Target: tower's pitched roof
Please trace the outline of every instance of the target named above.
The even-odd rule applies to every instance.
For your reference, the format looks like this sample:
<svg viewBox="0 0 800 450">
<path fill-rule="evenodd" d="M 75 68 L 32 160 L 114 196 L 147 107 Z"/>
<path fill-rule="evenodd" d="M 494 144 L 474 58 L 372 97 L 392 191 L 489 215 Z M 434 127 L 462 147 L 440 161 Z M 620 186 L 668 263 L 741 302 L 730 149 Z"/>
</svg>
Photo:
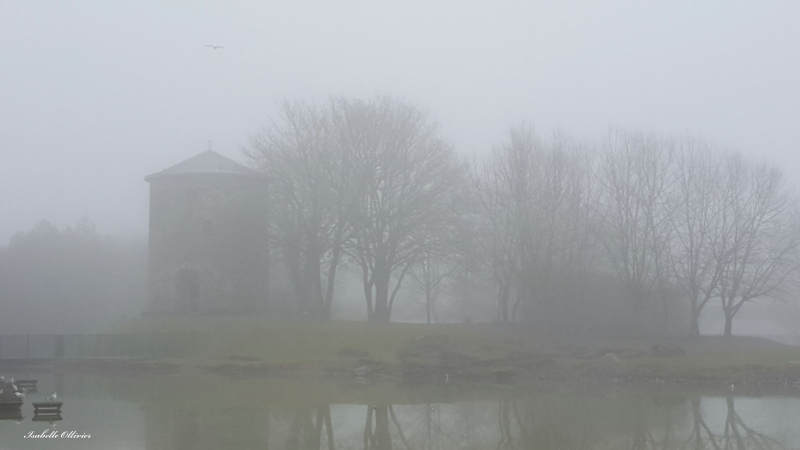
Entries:
<svg viewBox="0 0 800 450">
<path fill-rule="evenodd" d="M 149 175 L 145 177 L 146 181 L 169 176 L 212 174 L 254 174 L 255 171 L 240 164 L 211 150 L 206 151 L 184 161 L 158 172 Z"/>
</svg>

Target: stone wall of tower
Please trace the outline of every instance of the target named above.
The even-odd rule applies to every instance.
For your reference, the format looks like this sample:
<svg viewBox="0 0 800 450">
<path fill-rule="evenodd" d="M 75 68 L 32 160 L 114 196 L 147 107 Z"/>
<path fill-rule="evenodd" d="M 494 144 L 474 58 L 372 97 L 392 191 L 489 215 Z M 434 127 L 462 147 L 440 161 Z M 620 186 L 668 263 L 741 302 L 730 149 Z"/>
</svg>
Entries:
<svg viewBox="0 0 800 450">
<path fill-rule="evenodd" d="M 148 312 L 156 314 L 173 313 L 249 313 L 265 311 L 268 303 L 268 240 L 266 184 L 261 176 L 254 174 L 184 174 L 160 177 L 150 181 L 149 290 Z"/>
</svg>

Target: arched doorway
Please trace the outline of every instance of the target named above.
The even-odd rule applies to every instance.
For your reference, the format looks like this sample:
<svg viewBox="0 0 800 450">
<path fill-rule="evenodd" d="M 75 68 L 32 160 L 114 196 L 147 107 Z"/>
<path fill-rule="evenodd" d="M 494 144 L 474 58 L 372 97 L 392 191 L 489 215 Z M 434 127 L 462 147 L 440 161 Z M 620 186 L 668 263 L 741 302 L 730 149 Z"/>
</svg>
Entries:
<svg viewBox="0 0 800 450">
<path fill-rule="evenodd" d="M 200 308 L 200 285 L 199 276 L 196 270 L 184 268 L 177 272 L 175 280 L 175 303 L 177 311 L 186 312 L 198 312 Z"/>
</svg>

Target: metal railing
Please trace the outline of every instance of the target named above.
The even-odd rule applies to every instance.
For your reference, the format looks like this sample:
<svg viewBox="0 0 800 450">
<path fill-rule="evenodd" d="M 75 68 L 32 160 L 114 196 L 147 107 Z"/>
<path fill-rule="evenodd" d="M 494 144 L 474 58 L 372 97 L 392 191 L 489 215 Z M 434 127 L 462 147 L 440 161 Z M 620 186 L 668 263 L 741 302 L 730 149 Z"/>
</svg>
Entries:
<svg viewBox="0 0 800 450">
<path fill-rule="evenodd" d="M 193 333 L 152 333 L 148 334 L 42 334 L 18 335 L 0 335 L 0 361 L 17 360 L 89 359 L 147 359 L 185 356 L 199 349 L 198 336 Z"/>
</svg>

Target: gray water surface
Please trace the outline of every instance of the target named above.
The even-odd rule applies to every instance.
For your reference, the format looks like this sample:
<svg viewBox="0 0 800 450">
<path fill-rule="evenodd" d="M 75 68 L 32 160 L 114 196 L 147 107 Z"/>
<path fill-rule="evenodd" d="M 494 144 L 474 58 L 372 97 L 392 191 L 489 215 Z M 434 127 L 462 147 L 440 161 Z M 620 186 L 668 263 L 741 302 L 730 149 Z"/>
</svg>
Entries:
<svg viewBox="0 0 800 450">
<path fill-rule="evenodd" d="M 594 449 L 800 449 L 800 399 L 792 397 L 765 397 L 709 396 L 669 388 L 545 385 L 525 388 L 451 385 L 404 387 L 345 381 L 332 382 L 197 375 L 118 374 L 113 376 L 16 373 L 4 375 L 39 379 L 38 392 L 29 392 L 19 418 L 0 419 L 0 449 L 151 449 Z M 42 401 L 55 390 L 63 403 L 61 420 L 34 422 L 32 402 Z"/>
</svg>

